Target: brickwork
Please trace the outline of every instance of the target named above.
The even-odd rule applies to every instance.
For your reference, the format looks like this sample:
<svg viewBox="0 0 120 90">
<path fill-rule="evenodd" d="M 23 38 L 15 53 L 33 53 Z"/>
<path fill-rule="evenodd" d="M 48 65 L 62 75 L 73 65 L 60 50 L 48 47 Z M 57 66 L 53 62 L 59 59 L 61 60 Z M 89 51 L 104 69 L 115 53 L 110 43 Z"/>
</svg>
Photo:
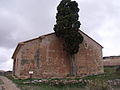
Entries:
<svg viewBox="0 0 120 90">
<path fill-rule="evenodd" d="M 21 44 L 19 44 L 19 48 L 20 47 L 17 51 L 17 48 L 13 56 L 14 62 L 14 75 L 18 77 L 19 78 L 29 78 L 29 71 L 33 71 L 34 72 L 33 77 L 36 78 L 40 78 L 61 77 L 65 77 L 69 75 L 70 71 L 70 66 L 69 57 L 67 53 L 63 50 L 63 41 L 59 39 L 54 35 L 56 34 L 48 34 L 50 35 L 45 35 L 35 39 L 28 41 L 24 42 Z M 81 34 L 84 36 L 84 40 L 82 44 L 80 45 L 80 49 L 78 53 L 78 54 L 75 55 L 75 58 L 77 66 L 77 72 L 78 76 L 94 74 L 103 73 L 102 54 L 102 48 L 100 45 L 90 38 L 83 33 Z"/>
</svg>

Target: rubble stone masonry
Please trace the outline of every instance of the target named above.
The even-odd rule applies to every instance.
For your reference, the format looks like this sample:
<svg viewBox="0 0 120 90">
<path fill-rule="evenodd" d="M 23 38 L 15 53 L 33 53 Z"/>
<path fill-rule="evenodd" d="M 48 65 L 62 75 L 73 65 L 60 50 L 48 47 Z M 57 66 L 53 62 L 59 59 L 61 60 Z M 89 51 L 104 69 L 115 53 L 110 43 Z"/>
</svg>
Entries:
<svg viewBox="0 0 120 90">
<path fill-rule="evenodd" d="M 45 35 L 35 39 L 23 42 L 24 43 L 19 43 L 13 56 L 14 61 L 13 72 L 16 77 L 21 78 L 30 78 L 29 71 L 33 71 L 33 77 L 36 78 L 49 78 L 51 77 L 60 78 L 68 76 L 70 72 L 70 65 L 69 56 L 63 49 L 63 41 L 55 36 L 54 32 L 53 34 Z M 95 74 L 103 73 L 102 54 L 102 47 L 96 42 L 84 33 L 80 33 L 83 35 L 84 39 L 83 43 L 80 46 L 79 52 L 75 55 L 75 57 L 77 68 L 77 75 L 80 76 Z"/>
<path fill-rule="evenodd" d="M 107 57 L 103 57 L 103 65 L 106 66 L 120 66 L 120 56 L 111 56 Z"/>
</svg>

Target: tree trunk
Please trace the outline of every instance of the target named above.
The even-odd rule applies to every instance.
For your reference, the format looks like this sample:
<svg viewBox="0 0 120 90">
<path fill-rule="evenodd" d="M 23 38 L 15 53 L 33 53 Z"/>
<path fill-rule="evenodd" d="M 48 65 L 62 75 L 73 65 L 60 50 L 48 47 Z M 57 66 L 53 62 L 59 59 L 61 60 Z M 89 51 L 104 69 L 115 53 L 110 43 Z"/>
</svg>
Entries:
<svg viewBox="0 0 120 90">
<path fill-rule="evenodd" d="M 74 55 L 70 55 L 70 75 L 72 76 L 76 76 L 77 74 L 77 69 L 75 59 L 75 55 L 73 54 Z"/>
</svg>

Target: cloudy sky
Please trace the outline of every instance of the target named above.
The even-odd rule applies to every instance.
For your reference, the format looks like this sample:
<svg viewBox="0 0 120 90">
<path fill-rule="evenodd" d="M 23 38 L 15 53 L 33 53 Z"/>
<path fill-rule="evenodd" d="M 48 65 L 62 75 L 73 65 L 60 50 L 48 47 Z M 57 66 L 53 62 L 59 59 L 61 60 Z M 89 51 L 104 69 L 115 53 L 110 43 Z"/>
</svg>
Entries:
<svg viewBox="0 0 120 90">
<path fill-rule="evenodd" d="M 31 39 L 47 33 L 53 32 L 53 26 L 55 23 L 56 8 L 59 3 L 62 0 L 0 0 L 0 69 L 7 70 L 12 70 L 12 64 L 13 60 L 11 58 L 14 51 L 17 45 L 17 43 L 23 41 Z M 80 10 L 79 14 L 81 23 L 82 23 L 81 28 L 81 30 L 88 34 L 90 36 L 98 42 L 104 47 L 103 52 L 103 56 L 116 55 L 120 55 L 120 41 L 119 36 L 120 30 L 119 32 L 120 26 L 120 1 L 118 0 L 75 0 L 78 2 Z"/>
</svg>

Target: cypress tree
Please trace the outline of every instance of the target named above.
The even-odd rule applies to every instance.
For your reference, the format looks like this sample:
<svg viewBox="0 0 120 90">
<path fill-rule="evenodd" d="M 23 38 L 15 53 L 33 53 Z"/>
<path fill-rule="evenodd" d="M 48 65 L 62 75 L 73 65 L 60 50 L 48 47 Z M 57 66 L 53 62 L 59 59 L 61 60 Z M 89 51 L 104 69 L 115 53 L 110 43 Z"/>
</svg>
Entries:
<svg viewBox="0 0 120 90">
<path fill-rule="evenodd" d="M 79 29 L 81 24 L 78 20 L 79 18 L 78 11 L 79 13 L 78 3 L 76 1 L 66 0 L 62 0 L 59 5 L 58 4 L 57 11 L 58 11 L 56 15 L 56 24 L 54 25 L 54 29 L 56 36 L 63 39 L 64 41 L 64 49 L 70 56 L 71 67 L 71 71 L 70 74 L 72 75 L 76 75 L 77 69 L 75 63 L 75 59 L 74 55 L 79 51 L 79 44 L 81 44 L 83 40 L 83 36 L 79 33 Z"/>
</svg>

